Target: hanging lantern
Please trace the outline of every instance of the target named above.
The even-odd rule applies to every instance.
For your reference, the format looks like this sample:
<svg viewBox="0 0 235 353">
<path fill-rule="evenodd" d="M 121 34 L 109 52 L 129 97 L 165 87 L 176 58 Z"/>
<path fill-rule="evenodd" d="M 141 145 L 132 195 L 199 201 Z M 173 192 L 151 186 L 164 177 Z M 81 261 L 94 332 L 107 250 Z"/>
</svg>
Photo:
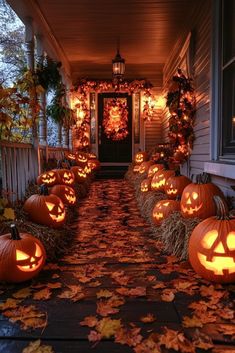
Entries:
<svg viewBox="0 0 235 353">
<path fill-rule="evenodd" d="M 125 59 L 121 57 L 119 50 L 119 46 L 118 44 L 117 51 L 115 58 L 112 61 L 112 69 L 114 81 L 116 79 L 121 81 L 125 72 Z"/>
</svg>

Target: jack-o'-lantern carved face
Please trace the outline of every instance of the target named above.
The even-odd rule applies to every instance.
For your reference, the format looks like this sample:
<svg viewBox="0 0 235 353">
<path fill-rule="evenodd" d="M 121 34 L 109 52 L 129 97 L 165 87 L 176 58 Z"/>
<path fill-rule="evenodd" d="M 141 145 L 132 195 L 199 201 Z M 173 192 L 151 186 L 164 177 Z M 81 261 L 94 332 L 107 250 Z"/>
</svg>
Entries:
<svg viewBox="0 0 235 353">
<path fill-rule="evenodd" d="M 153 164 L 153 161 L 148 161 L 144 162 L 141 164 L 139 169 L 139 173 L 142 174 L 148 171 L 149 167 Z"/>
<path fill-rule="evenodd" d="M 174 171 L 172 170 L 161 170 L 154 174 L 154 175 L 152 179 L 151 188 L 153 190 L 160 191 L 164 191 L 164 189 L 167 179 L 174 174 Z"/>
<path fill-rule="evenodd" d="M 92 153 L 88 153 L 88 158 L 91 159 L 97 159 L 97 158 L 96 154 Z"/>
<path fill-rule="evenodd" d="M 61 184 L 70 185 L 72 185 L 74 182 L 74 175 L 72 171 L 65 169 L 62 169 L 58 170 L 58 172 L 60 176 L 61 180 Z"/>
<path fill-rule="evenodd" d="M 87 158 L 85 154 L 78 153 L 77 158 L 78 162 L 83 163 L 87 163 Z"/>
<path fill-rule="evenodd" d="M 43 173 L 37 177 L 37 183 L 38 185 L 45 184 L 48 186 L 52 186 L 56 184 L 59 180 L 59 176 L 57 172 L 55 171 L 50 171 Z"/>
<path fill-rule="evenodd" d="M 225 271 L 229 274 L 235 273 L 235 231 L 229 232 L 226 238 L 220 240 L 219 235 L 217 230 L 211 230 L 205 234 L 201 242 L 201 249 L 204 249 L 203 252 L 198 252 L 198 258 L 203 267 L 208 270 L 212 271 L 216 275 L 223 275 Z"/>
<path fill-rule="evenodd" d="M 147 178 L 149 179 L 144 179 L 141 183 L 141 192 L 147 192 L 151 190 L 151 178 Z"/>
<path fill-rule="evenodd" d="M 169 184 L 169 185 L 166 191 L 167 195 L 170 195 L 168 196 L 172 195 L 176 195 L 178 190 L 179 189 L 175 189 L 173 185 L 174 184 Z"/>
<path fill-rule="evenodd" d="M 140 168 L 140 165 L 135 165 L 133 169 L 134 174 L 135 173 L 138 173 Z"/>
<path fill-rule="evenodd" d="M 214 198 L 217 210 L 217 216 L 208 218 L 201 222 L 194 228 L 189 241 L 189 259 L 192 266 L 196 272 L 206 279 L 220 283 L 234 283 L 235 279 L 235 218 L 230 219 L 227 206 L 224 200 L 217 195 Z"/>
<path fill-rule="evenodd" d="M 65 197 L 67 200 L 69 204 L 74 204 L 76 202 L 76 198 L 74 190 L 72 188 L 68 187 L 65 186 Z"/>
<path fill-rule="evenodd" d="M 84 172 L 87 174 L 91 174 L 91 170 L 92 171 L 89 165 L 87 164 L 84 168 Z"/>
<path fill-rule="evenodd" d="M 43 265 L 44 259 L 42 250 L 39 244 L 35 243 L 35 251 L 30 253 L 26 252 L 26 250 L 23 251 L 22 249 L 16 249 L 16 265 L 19 270 L 23 272 L 31 272 L 35 271 Z"/>
<path fill-rule="evenodd" d="M 88 160 L 88 165 L 91 170 L 96 171 L 94 170 L 99 170 L 100 168 L 100 163 L 99 161 L 95 159 L 90 159 L 92 160 Z"/>
<path fill-rule="evenodd" d="M 87 175 L 85 171 L 82 167 L 78 166 L 75 166 L 70 169 L 73 171 L 75 178 L 76 182 L 78 183 L 82 183 L 87 179 Z"/>
<path fill-rule="evenodd" d="M 149 167 L 148 173 L 148 177 L 153 177 L 154 174 L 160 170 L 164 168 L 165 167 L 161 164 L 153 164 L 153 165 Z"/>
<path fill-rule="evenodd" d="M 182 212 L 189 215 L 192 215 L 196 213 L 202 208 L 203 204 L 202 202 L 198 202 L 198 200 L 199 196 L 197 192 L 193 191 L 192 193 L 188 192 L 183 193 L 182 202 L 181 208 L 182 206 Z"/>
<path fill-rule="evenodd" d="M 74 161 L 76 158 L 75 154 L 68 152 L 70 153 L 65 153 L 65 157 L 66 159 Z"/>
<path fill-rule="evenodd" d="M 140 164 L 145 161 L 146 161 L 148 157 L 146 152 L 142 151 L 144 152 L 139 152 L 135 155 L 135 159 L 134 159 L 136 164 Z"/>
<path fill-rule="evenodd" d="M 73 188 L 66 185 L 54 185 L 50 191 L 50 194 L 53 194 L 59 197 L 65 205 L 74 205 L 76 201 L 76 197 L 75 192 Z"/>
<path fill-rule="evenodd" d="M 50 202 L 45 202 L 48 210 L 49 211 L 49 215 L 51 219 L 57 223 L 63 222 L 65 218 L 65 209 L 63 203 L 61 202 L 58 204 L 57 204 Z"/>
<path fill-rule="evenodd" d="M 153 221 L 156 225 L 160 225 L 163 220 L 169 216 L 172 212 L 177 211 L 179 210 L 180 206 L 180 205 L 179 201 L 171 200 L 160 200 L 155 206 L 153 210 L 152 217 Z"/>
</svg>

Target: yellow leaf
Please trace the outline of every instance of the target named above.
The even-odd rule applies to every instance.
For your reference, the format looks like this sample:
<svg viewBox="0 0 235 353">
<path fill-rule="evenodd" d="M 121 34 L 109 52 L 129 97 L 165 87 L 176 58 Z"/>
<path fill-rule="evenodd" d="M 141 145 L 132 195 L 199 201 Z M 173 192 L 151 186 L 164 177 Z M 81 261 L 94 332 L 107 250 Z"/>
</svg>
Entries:
<svg viewBox="0 0 235 353">
<path fill-rule="evenodd" d="M 122 327 L 120 318 L 117 320 L 113 320 L 109 318 L 104 318 L 97 324 L 96 328 L 103 338 L 109 338 L 112 336 Z"/>
<path fill-rule="evenodd" d="M 11 208 L 5 208 L 4 210 L 3 217 L 4 217 L 8 220 L 14 220 L 15 218 L 15 213 L 13 209 Z"/>
<path fill-rule="evenodd" d="M 8 298 L 6 301 L 6 302 L 0 304 L 0 310 L 13 309 L 17 308 L 18 304 L 22 301 L 21 300 L 11 299 L 13 298 Z"/>
<path fill-rule="evenodd" d="M 54 353 L 54 351 L 52 347 L 47 345 L 41 345 L 41 341 L 40 339 L 33 342 L 29 342 L 31 343 L 26 347 L 23 349 L 22 353 Z"/>
<path fill-rule="evenodd" d="M 191 327 L 202 327 L 203 325 L 201 321 L 197 316 L 193 316 L 192 318 L 185 316 L 183 318 L 183 326 L 188 328 Z"/>
<path fill-rule="evenodd" d="M 112 296 L 114 294 L 108 290 L 104 289 L 106 290 L 100 290 L 96 295 L 98 299 L 101 298 L 108 298 Z"/>
</svg>

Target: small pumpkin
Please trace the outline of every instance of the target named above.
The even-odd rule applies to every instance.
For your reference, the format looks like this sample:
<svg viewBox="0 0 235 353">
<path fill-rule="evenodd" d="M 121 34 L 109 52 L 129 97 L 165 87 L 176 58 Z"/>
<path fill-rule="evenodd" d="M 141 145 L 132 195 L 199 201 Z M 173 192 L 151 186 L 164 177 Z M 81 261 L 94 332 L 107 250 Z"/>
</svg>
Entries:
<svg viewBox="0 0 235 353">
<path fill-rule="evenodd" d="M 138 164 L 133 167 L 133 172 L 135 173 L 139 173 L 140 165 Z"/>
<path fill-rule="evenodd" d="M 137 164 L 141 164 L 143 162 L 148 160 L 148 154 L 144 151 L 140 151 L 136 153 L 134 158 L 134 162 Z"/>
<path fill-rule="evenodd" d="M 74 205 L 76 201 L 76 197 L 75 192 L 73 188 L 66 185 L 60 185 L 60 184 L 52 187 L 50 191 L 50 194 L 53 194 L 59 197 L 65 205 Z"/>
<path fill-rule="evenodd" d="M 46 225 L 55 228 L 59 228 L 64 224 L 65 218 L 65 208 L 63 203 L 59 197 L 53 194 L 49 195 L 47 186 L 43 184 L 40 187 L 40 194 L 35 194 L 29 197 L 25 202 L 23 208 L 28 214 L 30 219 L 34 222 L 40 224 Z"/>
<path fill-rule="evenodd" d="M 164 189 L 166 182 L 168 179 L 170 177 L 175 174 L 174 170 L 164 169 L 166 170 L 160 170 L 156 173 L 154 175 L 152 179 L 151 185 L 151 189 L 155 191 L 160 191 L 164 192 Z"/>
<path fill-rule="evenodd" d="M 195 227 L 190 237 L 189 244 L 189 261 L 194 269 L 199 275 L 208 280 L 220 283 L 235 283 L 235 218 L 231 219 L 229 217 L 227 207 L 223 199 L 219 196 L 214 196 L 214 200 L 217 208 L 217 216 L 211 217 L 204 220 Z"/>
<path fill-rule="evenodd" d="M 196 183 L 192 183 L 186 186 L 182 193 L 181 202 L 181 213 L 184 218 L 193 218 L 197 217 L 203 219 L 216 215 L 216 208 L 215 204 L 213 200 L 213 196 L 218 195 L 224 198 L 223 194 L 219 188 L 215 185 L 209 182 L 209 175 L 205 173 L 197 175 Z"/>
<path fill-rule="evenodd" d="M 43 245 L 40 240 L 27 233 L 19 233 L 19 232 L 15 224 L 10 225 L 10 233 L 5 234 L 0 237 L 0 281 L 13 282 L 17 283 L 29 280 L 34 277 L 37 276 L 43 267 L 46 259 L 46 253 Z"/>
<path fill-rule="evenodd" d="M 46 172 L 45 172 L 41 174 L 37 177 L 37 183 L 38 185 L 45 184 L 49 187 L 58 184 L 60 181 L 60 177 L 56 170 L 51 170 Z"/>
<path fill-rule="evenodd" d="M 97 160 L 97 157 L 95 153 L 88 153 L 87 155 L 88 159 L 91 159 L 89 160 L 93 159 Z"/>
<path fill-rule="evenodd" d="M 95 159 L 89 159 L 87 163 L 88 163 L 88 166 L 92 169 L 90 170 L 96 171 L 100 169 L 100 164 L 99 160 Z"/>
<path fill-rule="evenodd" d="M 144 179 L 141 183 L 141 192 L 146 192 L 151 190 L 151 182 L 152 178 L 148 178 Z"/>
<path fill-rule="evenodd" d="M 75 161 L 76 157 L 77 156 L 73 153 L 69 152 L 65 152 L 65 154 L 64 154 L 66 159 L 70 161 Z"/>
<path fill-rule="evenodd" d="M 162 164 L 157 164 L 155 163 L 149 167 L 148 172 L 148 177 L 153 177 L 154 174 L 160 170 L 164 169 L 164 165 Z"/>
<path fill-rule="evenodd" d="M 174 175 L 168 178 L 166 182 L 164 190 L 169 199 L 175 199 L 179 196 L 181 196 L 183 191 L 185 187 L 191 183 L 191 180 L 185 176 L 180 174 L 179 170 L 177 170 Z"/>
<path fill-rule="evenodd" d="M 87 175 L 85 171 L 82 167 L 78 166 L 75 166 L 71 168 L 71 170 L 74 174 L 75 178 L 75 181 L 78 183 L 82 183 L 87 179 Z"/>
<path fill-rule="evenodd" d="M 155 163 L 152 161 L 146 161 L 142 163 L 141 164 L 139 170 L 139 174 L 142 174 L 147 173 L 150 167 L 151 166 Z"/>
<path fill-rule="evenodd" d="M 87 154 L 83 152 L 78 152 L 76 156 L 76 161 L 77 165 L 82 167 L 83 169 L 86 166 L 88 161 Z"/>
<path fill-rule="evenodd" d="M 58 184 L 64 184 L 70 186 L 74 184 L 75 178 L 75 177 L 71 169 L 70 170 L 68 169 L 57 169 L 57 171 L 60 177 L 60 183 Z"/>
<path fill-rule="evenodd" d="M 152 218 L 153 222 L 157 225 L 160 225 L 164 219 L 165 219 L 172 213 L 180 210 L 180 202 L 175 200 L 162 200 L 158 202 L 157 203 L 154 208 L 152 214 Z"/>
</svg>

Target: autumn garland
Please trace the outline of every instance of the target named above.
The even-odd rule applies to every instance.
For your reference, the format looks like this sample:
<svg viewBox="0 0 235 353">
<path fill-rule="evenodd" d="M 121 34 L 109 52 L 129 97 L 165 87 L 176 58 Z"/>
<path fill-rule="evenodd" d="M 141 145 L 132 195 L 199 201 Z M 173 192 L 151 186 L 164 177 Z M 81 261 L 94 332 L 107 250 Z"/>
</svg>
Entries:
<svg viewBox="0 0 235 353">
<path fill-rule="evenodd" d="M 113 100 L 107 102 L 105 105 L 104 109 L 104 113 L 102 125 L 103 125 L 105 134 L 106 134 L 107 138 L 111 139 L 114 141 L 119 141 L 125 139 L 125 137 L 129 134 L 128 129 L 127 122 L 128 124 L 128 109 L 126 103 L 118 99 L 111 99 Z"/>
</svg>

